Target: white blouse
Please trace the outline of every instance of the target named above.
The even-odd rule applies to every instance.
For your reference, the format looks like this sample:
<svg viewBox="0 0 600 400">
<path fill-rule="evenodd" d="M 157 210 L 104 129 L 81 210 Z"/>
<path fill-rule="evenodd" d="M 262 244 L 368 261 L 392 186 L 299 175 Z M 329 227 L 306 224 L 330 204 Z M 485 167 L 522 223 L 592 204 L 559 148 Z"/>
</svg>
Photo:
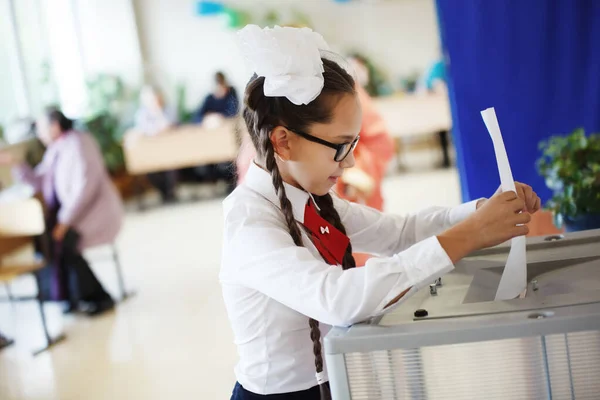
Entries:
<svg viewBox="0 0 600 400">
<path fill-rule="evenodd" d="M 246 389 L 257 394 L 273 394 L 305 390 L 316 385 L 314 358 L 309 331 L 308 316 L 320 321 L 322 336 L 326 335 L 331 326 L 348 326 L 384 312 L 385 306 L 402 292 L 411 287 L 404 299 L 453 269 L 453 264 L 435 236 L 465 218 L 476 210 L 476 200 L 453 208 L 431 208 L 406 216 L 387 215 L 370 208 L 345 201 L 334 196 L 334 202 L 355 251 L 379 256 L 367 260 L 365 267 L 346 270 L 327 264 L 302 229 L 304 248 L 295 245 L 287 227 L 269 173 L 252 164 L 247 174 L 245 183 L 236 189 L 224 202 L 224 240 L 220 279 L 225 303 L 234 334 L 240 359 L 235 371 L 239 383 Z M 309 198 L 308 192 L 284 184 L 297 222 L 303 224 L 305 207 Z"/>
</svg>

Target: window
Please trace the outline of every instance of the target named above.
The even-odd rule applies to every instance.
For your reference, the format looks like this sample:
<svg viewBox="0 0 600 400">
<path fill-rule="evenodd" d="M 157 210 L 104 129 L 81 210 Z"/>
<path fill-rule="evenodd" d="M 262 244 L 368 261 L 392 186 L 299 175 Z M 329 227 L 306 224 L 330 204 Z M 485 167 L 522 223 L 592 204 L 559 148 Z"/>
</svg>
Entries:
<svg viewBox="0 0 600 400">
<path fill-rule="evenodd" d="M 75 22 L 73 6 L 74 2 L 70 0 L 42 0 L 43 8 L 47 29 L 52 66 L 58 89 L 58 95 L 63 113 L 72 118 L 80 117 L 85 111 L 87 96 L 85 81 L 85 76 L 80 48 L 79 35 Z"/>
<path fill-rule="evenodd" d="M 80 49 L 79 34 L 75 21 L 73 8 L 77 2 L 69 0 L 0 0 L 0 58 L 0 124 L 5 125 L 12 123 L 18 118 L 35 117 L 48 105 L 59 104 L 67 116 L 74 118 L 80 117 L 85 110 L 87 98 L 84 69 Z"/>
</svg>

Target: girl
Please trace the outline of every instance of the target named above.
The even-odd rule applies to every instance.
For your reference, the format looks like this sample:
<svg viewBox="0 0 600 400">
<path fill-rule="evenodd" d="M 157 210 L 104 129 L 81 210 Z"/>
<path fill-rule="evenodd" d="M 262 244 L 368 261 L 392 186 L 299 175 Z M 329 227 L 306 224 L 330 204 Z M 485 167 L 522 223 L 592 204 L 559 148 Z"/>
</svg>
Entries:
<svg viewBox="0 0 600 400">
<path fill-rule="evenodd" d="M 518 184 L 521 199 L 512 191 L 449 209 L 433 208 L 403 217 L 383 214 L 373 209 L 337 198 L 329 193 L 344 171 L 355 164 L 353 153 L 361 126 L 361 109 L 352 77 L 339 65 L 322 55 L 326 45 L 321 37 L 308 29 L 278 28 L 262 30 L 254 25 L 240 31 L 243 52 L 256 73 L 246 87 L 243 116 L 258 154 L 243 183 L 224 202 L 224 249 L 220 276 L 224 298 L 240 357 L 236 370 L 237 381 L 231 399 L 330 399 L 321 341 L 332 325 L 347 326 L 387 311 L 424 286 L 453 269 L 453 265 L 472 251 L 499 244 L 513 237 L 526 234 L 530 213 L 539 209 L 539 199 L 529 186 Z M 368 260 L 364 268 L 356 268 L 352 250 L 378 255 Z"/>
</svg>

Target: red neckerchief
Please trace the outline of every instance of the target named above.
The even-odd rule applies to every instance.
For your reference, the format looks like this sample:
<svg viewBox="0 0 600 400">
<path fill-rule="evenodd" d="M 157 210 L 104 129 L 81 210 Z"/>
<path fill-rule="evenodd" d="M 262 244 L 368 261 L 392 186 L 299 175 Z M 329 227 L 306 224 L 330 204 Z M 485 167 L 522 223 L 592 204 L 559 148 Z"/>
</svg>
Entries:
<svg viewBox="0 0 600 400">
<path fill-rule="evenodd" d="M 317 249 L 326 262 L 332 265 L 341 265 L 346 251 L 350 243 L 350 239 L 344 234 L 320 216 L 317 211 L 312 201 L 309 201 L 305 208 L 304 219 L 304 225 L 310 233 L 311 239 Z"/>
</svg>

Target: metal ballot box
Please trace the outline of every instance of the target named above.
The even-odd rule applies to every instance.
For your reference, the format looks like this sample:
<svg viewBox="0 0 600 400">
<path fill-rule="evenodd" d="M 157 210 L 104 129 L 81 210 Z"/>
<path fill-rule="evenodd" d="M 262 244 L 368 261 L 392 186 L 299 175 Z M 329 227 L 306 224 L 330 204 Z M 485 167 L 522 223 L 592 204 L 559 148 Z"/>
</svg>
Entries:
<svg viewBox="0 0 600 400">
<path fill-rule="evenodd" d="M 325 351 L 333 398 L 337 400 L 412 399 L 440 400 L 445 399 L 600 399 L 600 229 L 547 237 L 529 238 L 527 243 L 528 287 L 523 297 L 507 301 L 493 301 L 508 253 L 508 246 L 501 246 L 476 253 L 457 264 L 455 271 L 443 277 L 440 282 L 420 291 L 383 317 L 347 328 L 334 328 L 325 339 Z"/>
</svg>

